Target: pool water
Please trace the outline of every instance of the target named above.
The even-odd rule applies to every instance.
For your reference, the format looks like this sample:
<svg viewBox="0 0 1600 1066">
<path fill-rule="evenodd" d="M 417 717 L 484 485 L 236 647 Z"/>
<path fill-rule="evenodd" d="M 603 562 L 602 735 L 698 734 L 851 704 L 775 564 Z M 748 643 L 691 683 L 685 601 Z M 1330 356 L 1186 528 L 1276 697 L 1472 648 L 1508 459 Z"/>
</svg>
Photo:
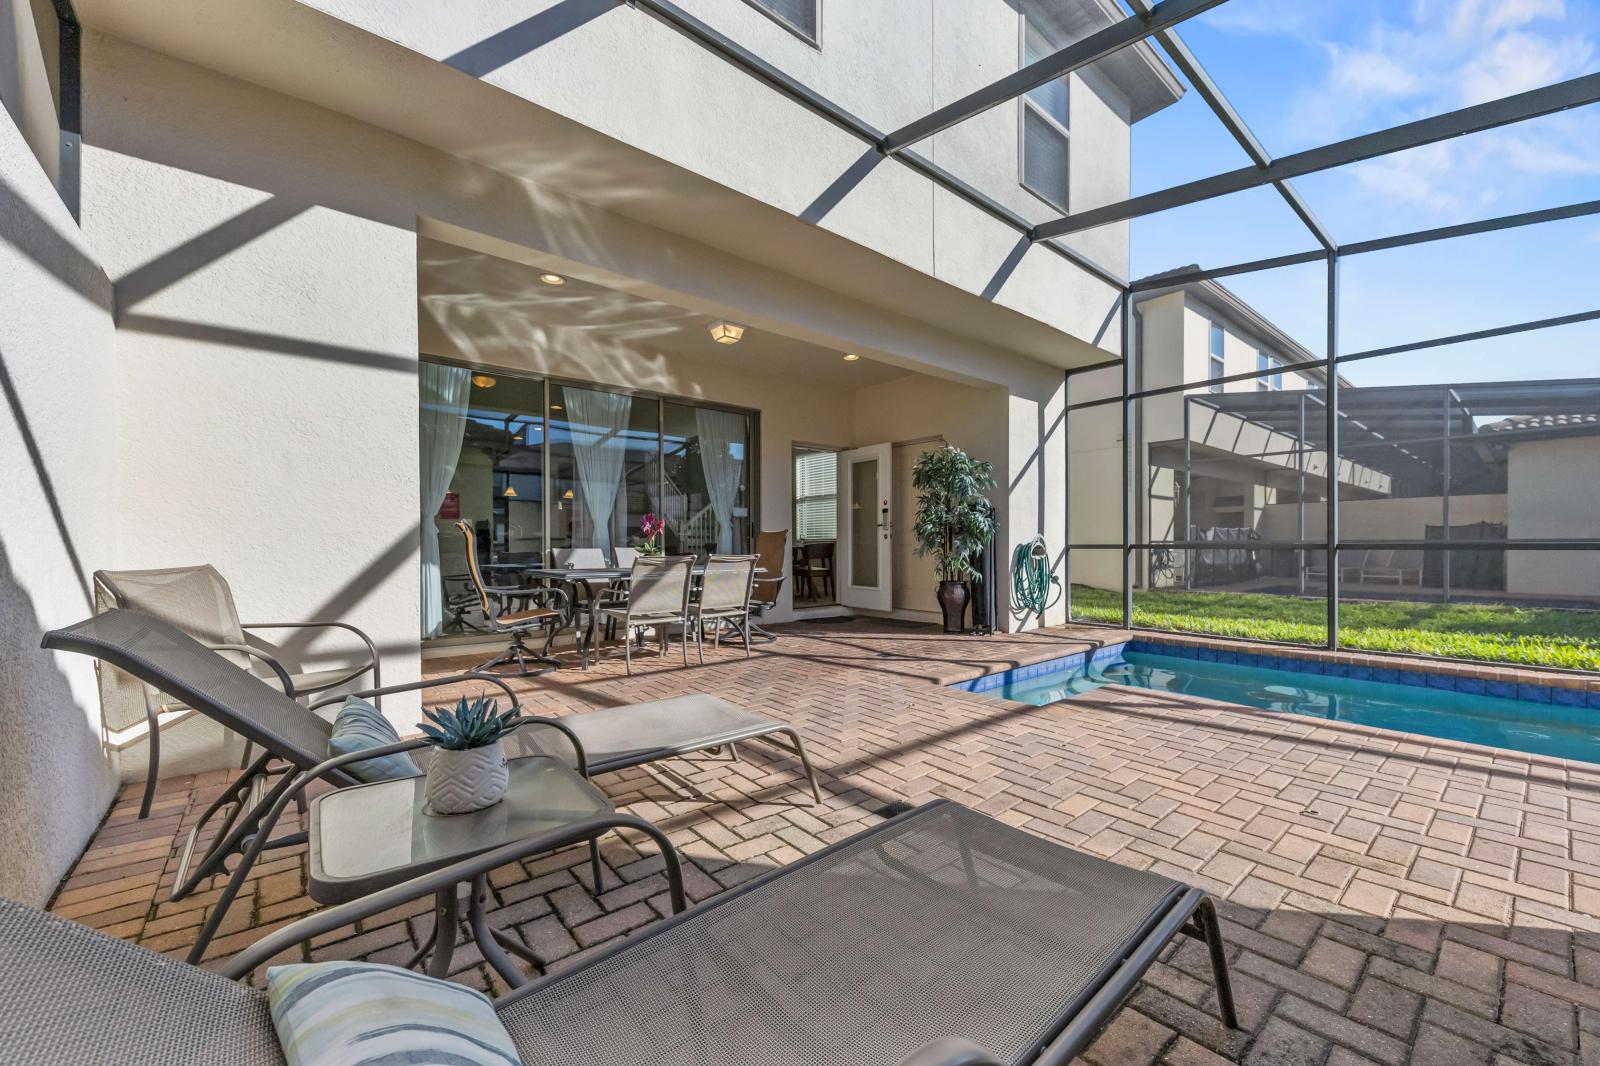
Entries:
<svg viewBox="0 0 1600 1066">
<path fill-rule="evenodd" d="M 1455 691 L 1192 659 L 1145 652 L 1126 652 L 1122 661 L 1037 676 L 991 690 L 1004 698 L 1041 706 L 1074 697 L 1109 683 L 1202 697 L 1272 711 L 1280 711 L 1546 755 L 1600 763 L 1600 713 L 1590 709 L 1464 693 Z"/>
</svg>

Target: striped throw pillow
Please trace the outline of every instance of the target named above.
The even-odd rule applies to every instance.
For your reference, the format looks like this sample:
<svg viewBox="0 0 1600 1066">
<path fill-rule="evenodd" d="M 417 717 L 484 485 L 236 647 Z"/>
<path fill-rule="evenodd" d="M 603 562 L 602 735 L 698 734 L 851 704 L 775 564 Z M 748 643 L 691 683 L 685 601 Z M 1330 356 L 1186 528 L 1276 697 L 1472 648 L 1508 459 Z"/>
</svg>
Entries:
<svg viewBox="0 0 1600 1066">
<path fill-rule="evenodd" d="M 401 739 L 393 726 L 372 703 L 356 697 L 349 697 L 336 715 L 328 745 L 328 756 L 333 757 L 394 744 Z M 370 782 L 417 777 L 421 772 L 408 753 L 404 752 L 348 764 L 343 769 L 357 781 Z"/>
<path fill-rule="evenodd" d="M 271 1016 L 289 1066 L 354 1066 L 404 1063 L 461 1066 L 520 1066 L 513 1044 L 487 996 L 469 988 L 388 965 L 352 961 L 274 966 L 266 973 Z"/>
</svg>

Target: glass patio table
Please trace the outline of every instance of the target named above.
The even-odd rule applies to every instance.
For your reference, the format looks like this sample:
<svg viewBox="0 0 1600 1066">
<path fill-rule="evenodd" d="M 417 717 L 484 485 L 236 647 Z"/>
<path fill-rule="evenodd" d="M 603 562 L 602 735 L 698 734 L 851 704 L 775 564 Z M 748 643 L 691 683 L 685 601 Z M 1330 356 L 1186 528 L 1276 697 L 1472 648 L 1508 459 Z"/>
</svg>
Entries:
<svg viewBox="0 0 1600 1066">
<path fill-rule="evenodd" d="M 503 800 L 489 808 L 468 814 L 435 815 L 426 808 L 426 776 L 351 786 L 317 796 L 309 806 L 309 896 L 318 903 L 337 904 L 359 899 L 425 875 L 493 853 L 494 866 L 601 836 L 616 828 L 635 828 L 657 837 L 657 843 L 670 852 L 672 846 L 658 831 L 632 816 L 617 813 L 611 800 L 578 771 L 550 754 L 520 754 L 540 750 L 530 739 L 515 735 L 509 739 L 509 785 Z M 456 946 L 461 888 L 468 887 L 468 927 L 484 958 L 514 987 L 525 979 L 506 954 L 506 949 L 537 965 L 537 960 L 520 943 L 489 928 L 486 918 L 488 859 L 481 866 L 461 869 L 462 877 L 435 890 L 435 930 L 407 964 L 414 965 L 431 949 L 427 972 L 434 977 L 447 977 Z"/>
</svg>

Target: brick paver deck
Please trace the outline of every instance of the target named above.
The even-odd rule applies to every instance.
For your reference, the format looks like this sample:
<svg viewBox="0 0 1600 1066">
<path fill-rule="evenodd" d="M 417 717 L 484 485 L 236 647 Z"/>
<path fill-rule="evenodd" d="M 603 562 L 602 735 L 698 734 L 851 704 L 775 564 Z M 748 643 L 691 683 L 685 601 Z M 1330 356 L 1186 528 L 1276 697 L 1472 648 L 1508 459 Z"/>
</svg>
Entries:
<svg viewBox="0 0 1600 1066">
<path fill-rule="evenodd" d="M 1018 638 L 946 638 L 931 630 L 857 623 L 792 626 L 750 660 L 725 648 L 704 668 L 648 660 L 632 679 L 615 662 L 517 683 L 545 714 L 707 690 L 796 724 L 823 776 L 826 803 L 808 808 L 791 760 L 750 744 L 743 762 L 700 760 L 599 778 L 620 804 L 666 829 L 687 861 L 690 894 L 697 900 L 877 822 L 885 805 L 946 796 L 1070 845 L 1202 885 L 1220 896 L 1244 1031 L 1230 1034 L 1216 1021 L 1207 960 L 1199 944 L 1172 948 L 1086 1057 L 1098 1066 L 1150 1063 L 1437 1064 L 1600 1064 L 1600 768 L 1141 691 L 1110 688 L 1043 710 L 944 689 L 935 683 L 1064 654 L 1108 631 L 1055 631 Z M 185 951 L 216 891 L 164 903 L 180 833 L 224 775 L 163 781 L 151 819 L 137 822 L 134 790 L 120 799 L 54 903 L 54 911 L 175 955 Z M 581 848 L 498 872 L 496 925 L 516 931 L 551 966 L 653 921 L 667 909 L 658 857 L 614 836 L 605 847 L 608 891 L 594 899 Z M 211 950 L 219 958 L 315 906 L 303 895 L 303 849 L 265 860 Z M 427 934 L 430 902 L 423 900 L 317 942 L 309 957 L 403 960 Z M 491 975 L 470 950 L 460 952 L 458 978 L 487 986 Z"/>
</svg>

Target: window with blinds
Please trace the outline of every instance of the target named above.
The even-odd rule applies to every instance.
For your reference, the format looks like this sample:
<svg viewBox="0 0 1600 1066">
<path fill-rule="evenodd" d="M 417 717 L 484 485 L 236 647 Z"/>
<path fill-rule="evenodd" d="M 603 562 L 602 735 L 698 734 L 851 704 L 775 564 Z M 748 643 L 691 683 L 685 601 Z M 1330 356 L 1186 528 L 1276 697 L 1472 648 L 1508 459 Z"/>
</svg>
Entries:
<svg viewBox="0 0 1600 1066">
<path fill-rule="evenodd" d="M 832 541 L 837 539 L 837 457 L 834 452 L 796 452 L 794 459 L 795 507 L 795 537 L 797 541 Z"/>
<path fill-rule="evenodd" d="M 1070 110 L 1069 81 L 1062 77 L 1035 88 L 1021 98 L 1021 185 L 1064 213 L 1069 213 Z M 1032 19 L 1024 16 L 1022 39 L 1022 65 L 1028 65 L 1053 53 L 1058 48 Z"/>
<path fill-rule="evenodd" d="M 747 0 L 751 4 L 769 15 L 781 24 L 813 43 L 819 43 L 819 18 L 820 0 Z"/>
</svg>

